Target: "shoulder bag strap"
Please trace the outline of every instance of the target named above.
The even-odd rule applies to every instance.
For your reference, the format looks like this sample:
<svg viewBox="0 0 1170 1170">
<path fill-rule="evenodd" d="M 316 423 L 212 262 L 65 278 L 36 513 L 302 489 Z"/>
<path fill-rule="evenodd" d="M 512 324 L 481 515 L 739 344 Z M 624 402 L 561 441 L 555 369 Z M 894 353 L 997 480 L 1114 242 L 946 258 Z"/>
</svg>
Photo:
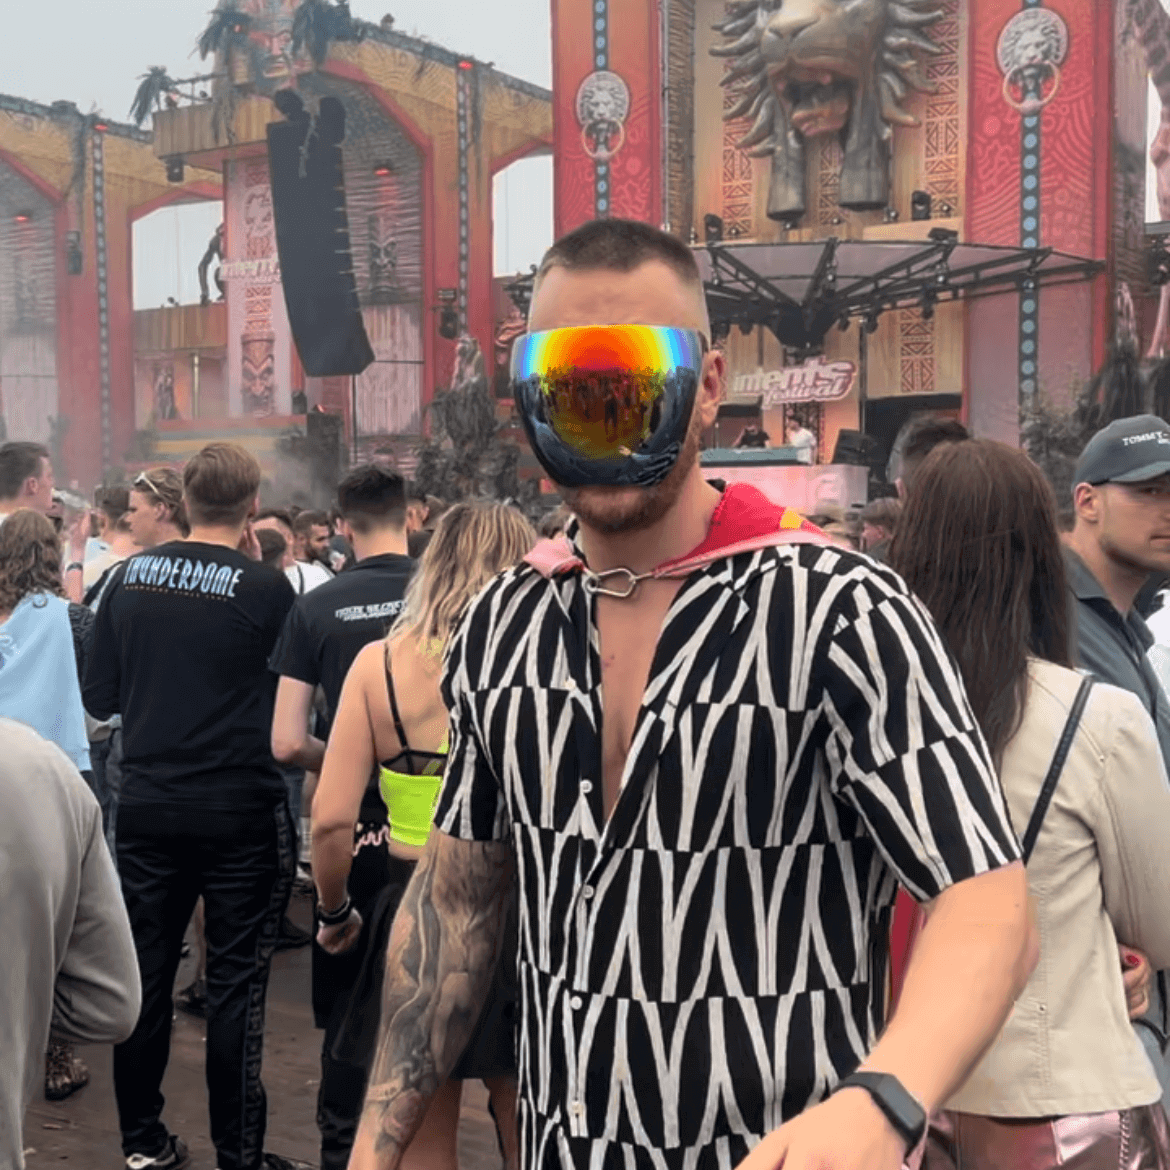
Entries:
<svg viewBox="0 0 1170 1170">
<path fill-rule="evenodd" d="M 1021 842 L 1025 865 L 1030 859 L 1073 741 L 1095 680 L 1091 675 L 1082 679 L 1051 763 Z"/>
</svg>

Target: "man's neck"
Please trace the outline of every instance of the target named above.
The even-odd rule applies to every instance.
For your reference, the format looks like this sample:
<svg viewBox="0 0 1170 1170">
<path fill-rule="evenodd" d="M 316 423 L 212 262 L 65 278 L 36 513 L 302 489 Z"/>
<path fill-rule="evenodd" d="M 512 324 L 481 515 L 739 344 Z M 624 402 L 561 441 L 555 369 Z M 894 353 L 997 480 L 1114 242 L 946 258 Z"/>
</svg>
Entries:
<svg viewBox="0 0 1170 1170">
<path fill-rule="evenodd" d="M 683 556 L 703 542 L 707 535 L 712 517 L 720 499 L 720 493 L 706 482 L 697 462 L 672 509 L 651 527 L 628 533 L 610 534 L 598 532 L 581 522 L 579 542 L 590 567 L 597 573 L 617 568 L 627 568 L 636 573 L 650 572 L 662 564 Z"/>
<path fill-rule="evenodd" d="M 394 554 L 408 556 L 408 543 L 405 529 L 378 529 L 363 535 L 355 532 L 351 532 L 351 543 L 356 561 L 360 562 L 370 557 Z"/>
<path fill-rule="evenodd" d="M 220 546 L 232 549 L 238 549 L 243 535 L 243 525 L 229 527 L 207 526 L 192 526 L 188 541 Z"/>
<path fill-rule="evenodd" d="M 109 549 L 115 556 L 128 557 L 139 551 L 139 546 L 128 533 L 114 533 L 109 540 Z"/>
<path fill-rule="evenodd" d="M 1133 607 L 1135 599 L 1148 578 L 1149 573 L 1118 561 L 1105 552 L 1089 530 L 1079 523 L 1074 530 L 1065 537 L 1066 546 L 1077 554 L 1091 572 L 1106 595 L 1122 616 L 1128 616 Z"/>
</svg>

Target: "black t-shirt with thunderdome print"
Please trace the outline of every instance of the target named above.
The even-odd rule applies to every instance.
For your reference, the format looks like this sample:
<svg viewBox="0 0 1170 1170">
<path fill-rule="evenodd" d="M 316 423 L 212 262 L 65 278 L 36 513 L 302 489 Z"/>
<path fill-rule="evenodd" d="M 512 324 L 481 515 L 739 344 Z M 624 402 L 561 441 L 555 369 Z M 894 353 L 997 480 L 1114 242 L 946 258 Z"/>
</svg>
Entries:
<svg viewBox="0 0 1170 1170">
<path fill-rule="evenodd" d="M 85 682 L 85 706 L 96 718 L 122 714 L 124 747 L 122 806 L 160 806 L 207 811 L 273 804 L 283 796 L 283 782 L 269 750 L 276 680 L 266 662 L 296 595 L 284 576 L 230 548 L 179 540 L 129 558 L 116 572 L 97 615 L 94 648 Z"/>
</svg>

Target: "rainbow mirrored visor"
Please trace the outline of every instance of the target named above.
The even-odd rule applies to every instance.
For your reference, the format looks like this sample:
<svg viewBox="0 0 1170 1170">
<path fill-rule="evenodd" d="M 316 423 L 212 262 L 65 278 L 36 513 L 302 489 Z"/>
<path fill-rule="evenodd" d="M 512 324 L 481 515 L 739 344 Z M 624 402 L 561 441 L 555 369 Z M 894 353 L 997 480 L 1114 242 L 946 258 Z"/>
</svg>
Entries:
<svg viewBox="0 0 1170 1170">
<path fill-rule="evenodd" d="M 512 393 L 533 451 L 551 479 L 561 486 L 651 486 L 665 478 L 678 460 L 690 421 L 707 348 L 706 338 L 694 330 L 640 325 L 566 327 L 522 336 L 514 342 L 511 371 Z"/>
</svg>

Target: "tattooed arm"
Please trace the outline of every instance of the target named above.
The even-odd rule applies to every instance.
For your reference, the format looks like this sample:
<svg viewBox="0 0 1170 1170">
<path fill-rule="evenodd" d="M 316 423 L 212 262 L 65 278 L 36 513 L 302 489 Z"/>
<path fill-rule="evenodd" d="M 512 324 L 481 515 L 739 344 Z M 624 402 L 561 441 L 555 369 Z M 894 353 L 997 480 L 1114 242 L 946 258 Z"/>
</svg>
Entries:
<svg viewBox="0 0 1170 1170">
<path fill-rule="evenodd" d="M 456 839 L 435 828 L 430 837 L 398 911 L 389 943 L 379 1039 L 356 1141 L 349 1165 L 350 1170 L 394 1170 L 423 1118 L 431 1098 L 448 1077 L 470 1039 L 489 992 L 513 883 L 512 849 L 508 842 L 481 842 Z"/>
</svg>

